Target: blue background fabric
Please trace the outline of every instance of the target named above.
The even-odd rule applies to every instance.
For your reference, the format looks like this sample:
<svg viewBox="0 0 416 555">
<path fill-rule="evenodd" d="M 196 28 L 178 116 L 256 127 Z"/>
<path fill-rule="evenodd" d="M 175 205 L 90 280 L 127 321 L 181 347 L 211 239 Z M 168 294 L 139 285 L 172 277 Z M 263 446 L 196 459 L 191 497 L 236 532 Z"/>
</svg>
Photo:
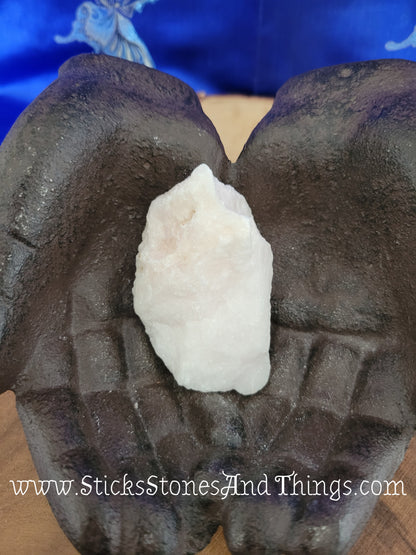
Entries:
<svg viewBox="0 0 416 555">
<path fill-rule="evenodd" d="M 157 68 L 177 76 L 199 91 L 210 93 L 239 93 L 271 96 L 291 76 L 322 66 L 354 61 L 382 58 L 403 58 L 416 61 L 416 34 L 412 35 L 416 22 L 416 2 L 407 0 L 312 0 L 153 0 L 144 5 L 141 13 L 130 14 L 134 28 L 149 50 Z M 38 2 L 31 0 L 0 0 L 0 142 L 19 114 L 57 75 L 58 67 L 70 57 L 82 52 L 91 52 L 92 48 L 85 42 L 55 43 L 54 36 L 69 34 L 80 0 L 45 0 Z M 386 49 L 386 41 L 396 41 L 396 50 Z M 115 0 L 95 0 L 99 3 L 114 3 Z"/>
</svg>

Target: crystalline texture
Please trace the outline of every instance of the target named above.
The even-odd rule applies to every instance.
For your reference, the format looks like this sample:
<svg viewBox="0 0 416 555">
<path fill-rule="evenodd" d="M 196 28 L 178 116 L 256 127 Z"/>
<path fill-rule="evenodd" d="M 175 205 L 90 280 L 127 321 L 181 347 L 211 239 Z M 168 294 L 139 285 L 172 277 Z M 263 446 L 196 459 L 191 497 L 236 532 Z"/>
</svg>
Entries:
<svg viewBox="0 0 416 555">
<path fill-rule="evenodd" d="M 235 390 L 243 394 L 254 394 L 267 383 L 270 370 L 269 350 L 270 338 L 270 300 L 272 273 L 272 254 L 270 246 L 258 231 L 250 209 L 244 197 L 229 185 L 224 185 L 214 177 L 209 167 L 203 164 L 197 167 L 187 179 L 153 201 L 148 212 L 146 225 L 136 260 L 136 276 L 133 288 L 134 309 L 144 324 L 154 349 L 181 386 L 203 392 Z"/>
</svg>

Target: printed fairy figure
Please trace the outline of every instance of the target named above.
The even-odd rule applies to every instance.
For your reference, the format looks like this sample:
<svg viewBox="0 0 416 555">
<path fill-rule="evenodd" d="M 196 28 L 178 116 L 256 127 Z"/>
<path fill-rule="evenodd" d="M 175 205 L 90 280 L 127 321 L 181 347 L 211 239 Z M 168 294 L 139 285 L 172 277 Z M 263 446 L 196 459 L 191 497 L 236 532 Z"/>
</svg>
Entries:
<svg viewBox="0 0 416 555">
<path fill-rule="evenodd" d="M 154 67 L 154 62 L 146 46 L 137 33 L 131 21 L 135 12 L 141 12 L 145 4 L 154 2 L 157 0 L 137 0 L 133 1 L 125 0 L 118 1 L 112 0 L 95 0 L 95 2 L 87 1 L 80 4 L 76 11 L 76 18 L 72 25 L 72 30 L 68 36 L 55 35 L 56 43 L 65 44 L 75 41 L 84 42 L 93 48 L 96 53 L 103 53 L 143 64 L 149 67 Z"/>
</svg>

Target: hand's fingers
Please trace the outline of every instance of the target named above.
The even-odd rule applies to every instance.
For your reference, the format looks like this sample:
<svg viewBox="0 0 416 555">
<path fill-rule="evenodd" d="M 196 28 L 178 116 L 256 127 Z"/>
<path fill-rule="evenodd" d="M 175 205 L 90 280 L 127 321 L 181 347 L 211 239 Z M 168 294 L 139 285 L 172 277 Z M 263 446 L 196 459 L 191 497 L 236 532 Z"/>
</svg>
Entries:
<svg viewBox="0 0 416 555">
<path fill-rule="evenodd" d="M 276 441 L 279 446 L 281 455 L 286 460 L 292 461 L 294 468 L 315 471 L 319 471 L 325 463 L 327 457 L 332 448 L 345 419 L 349 413 L 351 401 L 355 386 L 356 377 L 360 367 L 361 353 L 353 349 L 341 340 L 331 337 L 332 341 L 316 339 L 312 344 L 308 364 L 300 390 L 299 400 L 297 406 Z"/>
<path fill-rule="evenodd" d="M 210 455 L 202 445 L 194 440 L 187 416 L 182 413 L 184 409 L 176 392 L 177 387 L 170 384 L 172 378 L 164 367 L 155 365 L 153 352 L 151 364 L 145 367 L 141 358 L 141 365 L 134 364 L 135 355 L 149 349 L 138 320 L 126 319 L 122 325 L 122 336 L 124 344 L 120 358 L 125 360 L 128 377 L 125 392 L 114 391 L 109 394 L 86 394 L 84 398 L 91 424 L 95 429 L 90 441 L 95 444 L 106 467 L 118 468 L 118 475 L 125 473 L 138 477 L 153 476 L 153 481 L 164 479 L 173 484 L 172 488 L 167 483 L 160 504 L 160 519 L 165 511 L 175 516 L 178 523 L 177 527 L 179 552 L 200 550 L 208 543 L 219 523 L 218 511 L 209 510 L 214 501 L 204 499 L 193 493 L 193 485 L 185 486 L 185 482 L 198 482 L 197 475 L 201 468 L 201 461 L 210 460 Z"/>
<path fill-rule="evenodd" d="M 309 472 L 323 472 L 325 463 L 344 420 L 348 414 L 362 355 L 359 348 L 353 349 L 347 340 L 330 335 L 331 342 L 322 339 L 318 333 L 302 332 L 286 328 L 272 328 L 272 376 L 262 395 L 261 411 L 253 415 L 255 424 L 251 440 L 260 447 L 263 428 L 268 441 L 263 452 L 259 448 L 257 466 L 251 461 L 250 468 L 262 469 L 267 475 L 267 492 L 259 492 L 252 499 L 234 497 L 228 501 L 224 526 L 227 541 L 233 552 L 244 553 L 248 545 L 253 552 L 263 549 L 265 545 L 274 552 L 296 553 L 305 546 L 316 545 L 324 553 L 337 543 L 337 528 L 327 527 L 314 536 L 312 523 L 309 530 L 310 536 L 305 538 L 303 524 L 307 510 L 307 494 L 289 492 L 288 476 L 295 472 L 298 479 L 306 478 Z M 257 409 L 255 395 L 245 407 L 245 420 L 249 422 L 248 413 Z M 262 477 L 258 469 L 258 475 L 249 474 L 255 484 L 259 484 Z M 255 430 L 259 434 L 260 438 L 254 438 Z"/>
<path fill-rule="evenodd" d="M 411 436 L 409 432 L 400 432 L 396 429 L 363 421 L 358 422 L 348 421 L 339 437 L 327 464 L 326 472 L 317 479 L 322 481 L 317 491 L 326 490 L 326 494 L 305 497 L 305 509 L 301 519 L 294 527 L 292 536 L 298 538 L 298 544 L 310 550 L 318 549 L 324 552 L 346 553 L 353 545 L 369 519 L 380 494 L 387 489 L 399 496 L 402 490 L 400 484 L 395 485 L 392 481 L 393 474 L 402 458 Z M 312 490 L 316 487 L 312 483 Z"/>
<path fill-rule="evenodd" d="M 74 336 L 74 368 L 76 372 L 75 380 L 81 396 L 85 419 L 83 425 L 89 442 L 99 454 L 101 464 L 109 478 L 116 480 L 124 476 L 133 481 L 144 480 L 151 476 L 154 483 L 161 479 L 179 481 L 183 490 L 183 480 L 192 480 L 203 459 L 210 458 L 199 442 L 195 442 L 185 409 L 181 403 L 180 388 L 175 384 L 171 375 L 155 355 L 140 321 L 134 317 L 124 317 L 107 320 L 105 315 L 99 322 L 96 312 L 106 298 L 97 297 L 96 302 L 92 308 L 93 315 L 86 304 L 83 310 L 73 311 L 72 328 L 80 331 Z M 217 514 L 212 521 L 206 506 L 194 495 L 176 495 L 176 490 L 166 489 L 157 505 L 149 495 L 142 498 L 151 506 L 160 506 L 160 515 L 152 517 L 154 522 L 146 523 L 150 527 L 166 513 L 178 529 L 177 541 L 183 549 L 198 550 L 204 547 L 219 523 Z M 136 502 L 134 517 L 124 517 L 124 530 L 137 528 L 136 517 L 141 519 L 140 529 L 144 530 L 148 509 Z M 120 511 L 129 513 L 131 500 L 120 500 Z M 168 523 L 160 522 L 160 542 L 166 534 L 164 530 Z M 96 278 L 98 286 L 96 293 L 107 290 L 100 287 L 99 273 Z M 119 545 L 129 545 L 125 536 Z"/>
<path fill-rule="evenodd" d="M 307 334 L 287 329 L 275 336 L 271 346 L 279 342 L 278 357 L 274 354 L 274 370 L 265 395 L 270 387 L 276 392 L 274 400 L 276 407 L 271 406 L 266 411 L 271 421 L 273 413 L 282 417 L 282 411 L 286 409 L 285 425 L 282 430 L 276 423 L 275 444 L 268 457 L 260 453 L 260 460 L 268 461 L 267 472 L 270 495 L 258 495 L 250 499 L 237 497 L 229 500 L 225 515 L 225 534 L 233 552 L 242 552 L 248 544 L 254 552 L 266 545 L 276 552 L 297 553 L 304 551 L 322 553 L 344 553 L 359 535 L 377 500 L 376 496 L 362 494 L 359 487 L 363 480 L 377 480 L 381 482 L 392 476 L 403 455 L 412 431 L 412 423 L 408 421 L 410 411 L 404 385 L 401 358 L 379 346 L 382 340 L 372 337 L 340 336 L 324 333 Z M 282 480 L 274 482 L 276 475 L 288 476 L 294 472 L 293 478 L 285 478 L 286 492 L 282 493 Z M 277 376 L 287 374 L 280 389 Z M 255 470 L 248 477 L 258 483 L 261 476 L 255 476 Z"/>
<path fill-rule="evenodd" d="M 58 487 L 64 486 L 63 480 L 72 481 L 71 491 L 67 495 L 58 492 L 53 484 L 49 487 L 48 498 L 62 527 L 75 546 L 83 552 L 117 552 L 125 546 L 131 546 L 131 552 L 150 552 L 173 553 L 178 548 L 178 516 L 173 509 L 169 497 L 141 494 L 141 487 L 145 484 L 136 485 L 140 478 L 145 480 L 152 474 L 159 475 L 152 462 L 154 458 L 144 432 L 138 423 L 132 406 L 127 397 L 119 393 L 112 394 L 107 391 L 85 393 L 81 401 L 69 387 L 50 387 L 20 393 L 18 397 L 18 409 L 26 433 L 33 458 L 41 479 L 54 481 Z M 42 375 L 43 368 L 39 361 L 38 370 Z"/>
<path fill-rule="evenodd" d="M 274 495 L 270 497 L 263 495 L 259 497 L 233 498 L 224 512 L 223 528 L 227 544 L 232 553 L 269 553 L 278 554 L 283 552 L 291 533 L 291 526 L 302 500 L 288 497 L 277 499 Z"/>
<path fill-rule="evenodd" d="M 410 376 L 407 369 L 408 363 L 400 346 L 395 352 L 390 346 L 389 350 L 381 348 L 376 352 L 366 357 L 364 361 L 358 378 L 352 406 L 352 414 L 357 417 L 374 419 L 375 423 L 379 422 L 401 429 L 415 426 L 415 417 L 412 410 L 412 398 L 410 393 L 413 389 L 408 381 Z"/>
<path fill-rule="evenodd" d="M 75 414 L 81 414 L 81 409 L 69 388 L 49 389 L 38 392 L 28 392 L 18 396 L 17 407 L 40 479 L 55 481 L 49 489 L 48 498 L 55 508 L 55 515 L 65 532 L 75 545 L 81 547 L 82 543 L 81 538 L 85 538 L 91 522 L 95 523 L 94 548 L 103 550 L 106 545 L 105 522 L 106 518 L 104 508 L 97 496 L 93 495 L 84 497 L 74 491 L 80 487 L 84 476 L 96 476 L 99 470 L 97 453 L 89 446 L 75 418 Z M 55 483 L 60 487 L 65 485 L 64 480 L 67 480 L 66 484 L 72 484 L 70 494 L 58 494 Z"/>
<path fill-rule="evenodd" d="M 364 359 L 357 380 L 349 416 L 346 420 L 330 458 L 333 464 L 345 465 L 353 469 L 357 475 L 366 478 L 384 479 L 385 475 L 392 475 L 403 455 L 414 428 L 414 417 L 411 411 L 411 399 L 404 384 L 406 373 L 406 366 L 401 356 L 390 349 L 379 348 L 377 352 L 371 354 Z"/>
<path fill-rule="evenodd" d="M 409 421 L 409 410 L 408 401 L 402 381 L 404 376 L 401 357 L 380 348 L 361 357 L 360 371 L 355 382 L 354 388 L 349 387 L 348 397 L 351 408 L 343 419 L 343 424 L 326 459 L 325 465 L 320 474 L 325 483 L 327 495 L 316 496 L 306 500 L 305 511 L 296 533 L 301 543 L 311 549 L 326 549 L 329 553 L 332 546 L 337 546 L 337 550 L 342 553 L 350 548 L 361 532 L 371 513 L 379 495 L 388 485 L 402 458 L 413 432 L 413 423 Z"/>
<path fill-rule="evenodd" d="M 247 443 L 256 455 L 256 459 L 266 465 L 278 464 L 275 457 L 279 457 L 279 447 L 276 442 L 276 438 L 297 405 L 305 372 L 306 372 L 312 338 L 312 334 L 304 333 L 297 333 L 287 328 L 279 327 L 272 322 L 271 337 L 271 372 L 268 384 L 258 393 L 252 396 L 239 398 L 239 404 L 243 420 Z"/>
<path fill-rule="evenodd" d="M 181 393 L 184 400 L 184 412 L 191 428 L 201 444 L 206 448 L 211 450 L 210 458 L 218 457 L 218 453 L 226 456 L 228 452 L 232 452 L 244 447 L 246 439 L 246 432 L 238 403 L 238 394 L 230 393 L 225 395 L 220 393 L 207 393 L 202 395 L 198 392 L 189 390 Z"/>
</svg>

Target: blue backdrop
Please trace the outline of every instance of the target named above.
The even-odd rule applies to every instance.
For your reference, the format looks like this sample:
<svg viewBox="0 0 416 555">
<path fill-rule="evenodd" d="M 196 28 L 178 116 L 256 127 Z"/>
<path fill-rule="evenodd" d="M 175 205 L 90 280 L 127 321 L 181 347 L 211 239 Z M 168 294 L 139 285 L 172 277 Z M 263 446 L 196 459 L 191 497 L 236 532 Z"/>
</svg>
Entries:
<svg viewBox="0 0 416 555">
<path fill-rule="evenodd" d="M 135 31 L 148 47 L 157 68 L 180 77 L 198 91 L 225 93 L 237 92 L 260 95 L 274 95 L 279 86 L 291 76 L 321 66 L 360 60 L 395 57 L 416 60 L 416 38 L 412 35 L 416 22 L 416 2 L 408 0 L 313 0 L 198 0 L 121 0 L 119 9 L 114 6 L 114 0 L 97 0 L 85 2 L 75 17 L 80 0 L 44 0 L 38 3 L 31 0 L 0 0 L 0 142 L 18 115 L 32 99 L 56 77 L 59 66 L 68 58 L 78 53 L 93 51 L 87 42 L 57 43 L 53 37 L 69 35 L 75 19 L 79 36 L 85 28 L 87 15 L 91 25 L 99 17 L 90 10 L 97 8 L 103 16 L 106 10 L 119 10 L 124 26 L 124 35 Z M 104 20 L 108 32 L 114 19 Z M 133 10 L 140 7 L 140 2 L 145 3 L 141 13 Z"/>
</svg>

